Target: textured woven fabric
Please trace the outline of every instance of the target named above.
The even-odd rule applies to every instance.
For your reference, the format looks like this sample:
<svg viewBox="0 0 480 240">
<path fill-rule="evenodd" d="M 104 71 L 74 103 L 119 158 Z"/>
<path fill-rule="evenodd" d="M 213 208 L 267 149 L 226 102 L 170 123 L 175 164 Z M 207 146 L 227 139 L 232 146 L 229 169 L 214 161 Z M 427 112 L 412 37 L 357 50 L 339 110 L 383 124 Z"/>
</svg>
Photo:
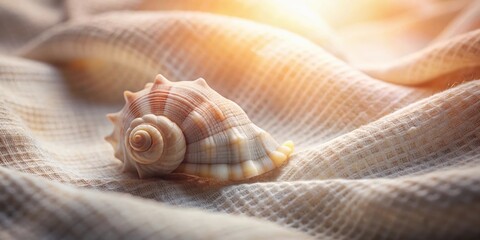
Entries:
<svg viewBox="0 0 480 240">
<path fill-rule="evenodd" d="M 0 239 L 62 238 L 161 239 L 288 239 L 476 239 L 480 238 L 480 79 L 480 1 L 383 1 L 379 0 L 343 1 L 232 0 L 180 1 L 127 0 L 123 1 L 34 1 L 19 0 L 0 2 Z M 118 111 L 123 105 L 123 90 L 138 91 L 159 72 L 172 81 L 205 79 L 213 89 L 239 104 L 253 121 L 280 141 L 292 139 L 297 147 L 287 165 L 257 179 L 230 183 L 209 183 L 161 178 L 143 179 L 121 171 L 121 164 L 104 138 L 113 128 L 104 114 Z"/>
</svg>

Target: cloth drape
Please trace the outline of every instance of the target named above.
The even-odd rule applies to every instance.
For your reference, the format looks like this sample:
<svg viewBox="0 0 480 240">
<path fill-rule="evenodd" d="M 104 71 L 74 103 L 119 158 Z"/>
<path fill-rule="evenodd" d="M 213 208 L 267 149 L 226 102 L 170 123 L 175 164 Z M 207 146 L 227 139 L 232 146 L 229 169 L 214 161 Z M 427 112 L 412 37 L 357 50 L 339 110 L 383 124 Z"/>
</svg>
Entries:
<svg viewBox="0 0 480 240">
<path fill-rule="evenodd" d="M 0 239 L 92 238 L 112 239 L 474 239 L 480 236 L 480 1 L 439 1 L 363 0 L 358 1 L 218 0 L 195 1 L 191 0 L 55 1 L 16 0 L 0 2 Z M 123 90 L 137 91 L 153 79 L 158 73 L 173 81 L 184 81 L 204 78 L 212 88 L 241 106 L 252 121 L 281 142 L 290 139 L 296 143 L 296 150 L 284 167 L 252 180 L 224 183 L 157 178 L 145 179 L 121 171 L 122 163 L 113 156 L 113 149 L 104 139 L 113 129 L 104 114 L 118 111 L 124 104 Z"/>
</svg>

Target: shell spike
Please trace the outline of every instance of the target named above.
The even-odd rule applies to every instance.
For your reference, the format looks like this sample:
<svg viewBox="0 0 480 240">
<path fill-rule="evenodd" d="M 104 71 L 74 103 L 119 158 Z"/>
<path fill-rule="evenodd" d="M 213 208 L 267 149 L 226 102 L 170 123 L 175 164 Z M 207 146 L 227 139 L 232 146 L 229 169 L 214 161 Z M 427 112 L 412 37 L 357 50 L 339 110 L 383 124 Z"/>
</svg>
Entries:
<svg viewBox="0 0 480 240">
<path fill-rule="evenodd" d="M 119 117 L 117 113 L 109 113 L 111 114 L 107 114 L 106 116 L 108 120 L 112 123 L 116 123 L 118 121 Z"/>
<path fill-rule="evenodd" d="M 151 89 L 153 85 L 153 83 L 147 83 L 144 88 L 145 89 Z"/>
<path fill-rule="evenodd" d="M 287 141 L 277 148 L 276 151 L 283 153 L 285 156 L 289 157 L 292 153 L 294 149 L 293 142 L 291 141 Z"/>
<path fill-rule="evenodd" d="M 118 159 L 123 159 L 123 152 L 116 149 L 114 152 L 114 156 Z"/>
<path fill-rule="evenodd" d="M 199 79 L 194 80 L 194 83 L 201 86 L 209 88 L 208 84 L 206 83 L 205 79 L 201 78 L 197 78 Z"/>
<path fill-rule="evenodd" d="M 124 91 L 124 97 L 126 102 L 129 103 L 133 102 L 135 98 L 135 94 L 133 92 L 129 91 Z"/>
<path fill-rule="evenodd" d="M 107 142 L 112 143 L 116 142 L 115 141 L 115 138 L 113 136 L 113 132 L 112 134 L 107 136 L 104 138 Z"/>
<path fill-rule="evenodd" d="M 291 140 L 289 140 L 285 142 L 280 146 L 288 148 L 290 150 L 286 153 L 288 153 L 287 156 L 291 156 L 290 155 L 294 150 L 294 142 Z"/>
<path fill-rule="evenodd" d="M 154 85 L 153 83 L 154 87 L 156 85 L 167 84 L 172 83 L 162 75 L 160 74 L 158 74 L 155 79 L 154 81 Z"/>
</svg>

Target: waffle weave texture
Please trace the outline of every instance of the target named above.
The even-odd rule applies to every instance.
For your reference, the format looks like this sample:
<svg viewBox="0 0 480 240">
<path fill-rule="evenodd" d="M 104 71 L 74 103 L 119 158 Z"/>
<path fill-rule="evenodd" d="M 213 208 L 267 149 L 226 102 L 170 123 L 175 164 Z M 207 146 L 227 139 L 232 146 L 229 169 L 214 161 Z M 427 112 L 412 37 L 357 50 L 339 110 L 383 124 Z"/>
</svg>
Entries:
<svg viewBox="0 0 480 240">
<path fill-rule="evenodd" d="M 248 0 L 164 1 L 142 0 L 106 1 L 16 1 L 0 2 L 0 239 L 342 239 L 480 239 L 480 79 L 480 5 L 478 1 L 397 1 L 361 0 L 363 8 L 350 14 L 328 15 L 327 6 L 333 11 L 353 11 L 358 6 L 347 1 L 316 1 Z M 145 180 L 121 171 L 122 165 L 104 138 L 113 128 L 104 115 L 118 110 L 124 105 L 123 90 L 138 91 L 160 73 L 172 81 L 205 79 L 212 88 L 241 106 L 253 122 L 270 133 L 280 142 L 291 139 L 296 143 L 296 148 L 287 165 L 258 179 L 225 184 L 154 178 Z"/>
</svg>

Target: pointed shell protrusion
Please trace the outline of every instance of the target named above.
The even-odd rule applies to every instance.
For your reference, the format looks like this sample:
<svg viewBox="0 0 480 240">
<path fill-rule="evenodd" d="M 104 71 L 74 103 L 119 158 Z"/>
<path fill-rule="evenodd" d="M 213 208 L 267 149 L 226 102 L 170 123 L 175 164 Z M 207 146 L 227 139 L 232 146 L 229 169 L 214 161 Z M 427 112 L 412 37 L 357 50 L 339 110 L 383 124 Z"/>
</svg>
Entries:
<svg viewBox="0 0 480 240">
<path fill-rule="evenodd" d="M 223 97 L 209 87 L 205 80 L 201 78 L 194 81 L 180 82 L 171 82 L 161 75 L 157 75 L 153 83 L 146 84 L 144 89 L 135 93 L 125 91 L 125 98 L 126 104 L 120 112 L 106 116 L 115 126 L 113 133 L 105 138 L 113 147 L 115 151 L 115 157 L 123 161 L 124 165 L 124 171 L 135 172 L 142 178 L 158 176 L 163 176 L 170 173 L 177 173 L 221 180 L 242 180 L 257 176 L 279 167 L 285 163 L 294 150 L 293 142 L 288 141 L 280 145 L 265 131 L 253 124 L 242 109 L 235 103 Z"/>
<path fill-rule="evenodd" d="M 129 91 L 125 91 L 124 94 L 124 98 L 127 103 L 128 103 L 132 102 L 135 98 L 135 97 L 134 93 L 133 93 Z"/>
</svg>

